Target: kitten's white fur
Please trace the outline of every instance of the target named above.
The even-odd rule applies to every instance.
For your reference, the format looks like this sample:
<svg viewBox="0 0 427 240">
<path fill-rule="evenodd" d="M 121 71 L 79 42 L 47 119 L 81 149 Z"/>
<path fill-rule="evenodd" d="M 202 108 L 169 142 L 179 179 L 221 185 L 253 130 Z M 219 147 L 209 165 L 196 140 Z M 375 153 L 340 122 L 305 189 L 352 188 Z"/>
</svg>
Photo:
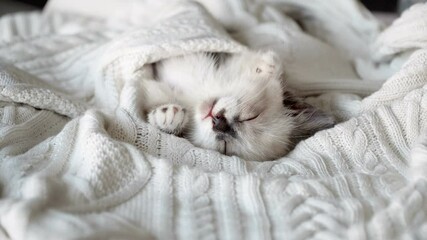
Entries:
<svg viewBox="0 0 427 240">
<path fill-rule="evenodd" d="M 283 102 L 284 94 L 283 85 L 281 79 L 282 67 L 273 52 L 260 53 L 248 51 L 243 53 L 232 55 L 222 60 L 211 55 L 202 53 L 167 59 L 156 64 L 157 80 L 142 81 L 142 85 L 147 95 L 145 105 L 148 115 L 148 122 L 166 132 L 178 135 L 186 130 L 188 137 L 193 144 L 205 148 L 217 150 L 228 155 L 236 155 L 248 160 L 256 160 L 261 161 L 279 158 L 288 152 L 292 144 L 292 135 L 299 126 L 310 117 L 302 114 L 295 114 L 295 110 L 284 107 Z M 313 111 L 308 115 L 316 116 Z"/>
</svg>

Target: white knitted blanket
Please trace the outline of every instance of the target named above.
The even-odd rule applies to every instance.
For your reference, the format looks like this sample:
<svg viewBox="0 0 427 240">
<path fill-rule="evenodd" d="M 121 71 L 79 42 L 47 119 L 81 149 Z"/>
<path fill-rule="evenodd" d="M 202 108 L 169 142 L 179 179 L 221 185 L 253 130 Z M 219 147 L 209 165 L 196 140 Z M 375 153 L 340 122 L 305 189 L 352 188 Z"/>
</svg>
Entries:
<svg viewBox="0 0 427 240">
<path fill-rule="evenodd" d="M 159 1 L 80 0 L 72 1 L 52 0 L 45 12 L 15 14 L 0 18 L 0 239 L 203 239 L 427 239 L 427 168 L 423 165 L 411 170 L 411 150 L 427 124 L 427 3 L 412 8 L 383 33 L 374 18 L 352 0 L 201 1 L 216 19 L 212 18 L 202 5 L 190 2 L 158 6 Z M 138 82 L 144 79 L 144 65 L 167 57 L 199 51 L 236 52 L 246 49 L 242 43 L 254 48 L 273 48 L 282 53 L 288 82 L 303 95 L 324 94 L 308 100 L 335 114 L 341 123 L 302 142 L 287 157 L 269 162 L 251 162 L 195 147 L 186 140 L 160 132 L 143 122 Z M 418 157 L 427 157 L 427 144 L 420 144 Z M 233 40 L 221 26 L 226 26 L 241 43 Z M 102 11 L 102 4 L 113 7 L 114 13 Z M 57 2 L 73 2 L 73 8 Z M 296 20 L 305 27 L 302 31 Z"/>
</svg>

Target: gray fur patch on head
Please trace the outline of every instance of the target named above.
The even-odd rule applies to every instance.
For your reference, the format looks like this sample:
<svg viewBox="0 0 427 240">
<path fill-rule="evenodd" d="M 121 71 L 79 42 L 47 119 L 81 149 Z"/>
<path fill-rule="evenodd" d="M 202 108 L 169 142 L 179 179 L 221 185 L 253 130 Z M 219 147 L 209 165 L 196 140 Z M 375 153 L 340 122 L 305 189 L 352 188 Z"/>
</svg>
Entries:
<svg viewBox="0 0 427 240">
<path fill-rule="evenodd" d="M 326 129 L 333 127 L 335 123 L 335 119 L 332 115 L 328 114 L 321 110 L 305 102 L 300 98 L 296 96 L 290 91 L 285 91 L 284 94 L 283 104 L 286 108 L 290 109 L 293 117 L 296 124 L 292 134 L 291 135 L 291 139 L 294 144 L 311 136 L 317 132 Z"/>
</svg>

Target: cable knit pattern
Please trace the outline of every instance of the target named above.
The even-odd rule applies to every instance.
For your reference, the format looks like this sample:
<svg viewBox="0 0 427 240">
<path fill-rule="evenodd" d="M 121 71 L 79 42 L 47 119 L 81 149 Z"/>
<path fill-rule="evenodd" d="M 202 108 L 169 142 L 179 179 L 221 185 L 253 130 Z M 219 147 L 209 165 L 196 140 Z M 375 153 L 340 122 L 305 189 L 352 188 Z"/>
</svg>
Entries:
<svg viewBox="0 0 427 240">
<path fill-rule="evenodd" d="M 271 162 L 252 162 L 193 146 L 188 140 L 160 132 L 143 120 L 142 107 L 144 100 L 139 93 L 138 82 L 147 78 L 144 65 L 168 57 L 200 51 L 233 53 L 247 49 L 235 40 L 206 12 L 217 13 L 196 3 L 183 1 L 165 8 L 153 24 L 138 25 L 117 19 L 115 25 L 99 17 L 84 16 L 72 21 L 76 13 L 47 12 L 10 15 L 0 19 L 0 238 L 7 239 L 270 239 L 424 239 L 427 234 L 427 154 L 425 129 L 427 125 L 427 51 L 422 44 L 417 44 L 427 30 L 400 32 L 401 23 L 418 25 L 427 18 L 422 14 L 426 4 L 413 7 L 382 34 L 377 42 L 384 51 L 373 53 L 393 58 L 392 53 L 413 53 L 405 64 L 374 93 L 364 99 L 356 94 L 367 93 L 380 83 L 363 79 L 352 79 L 355 73 L 332 71 L 322 75 L 323 81 L 305 85 L 305 92 L 326 93 L 318 97 L 310 97 L 308 101 L 334 114 L 341 122 L 331 129 L 319 132 L 299 144 L 285 157 Z M 286 61 L 297 61 L 287 65 L 290 75 L 304 69 L 297 60 L 306 57 L 300 50 L 305 43 L 319 41 L 316 37 L 326 39 L 335 52 L 357 53 L 340 38 L 334 39 L 335 34 L 325 37 L 325 25 L 316 30 L 316 25 L 309 25 L 313 35 L 301 30 L 294 24 L 282 34 L 270 35 L 272 43 L 292 41 L 284 47 L 292 54 Z M 265 27 L 265 20 L 292 23 L 283 7 L 296 1 L 278 0 L 259 4 L 257 8 L 240 9 L 239 22 L 228 16 L 224 23 L 242 23 L 247 14 L 254 29 L 242 29 L 236 35 L 247 39 L 258 38 L 257 31 Z M 362 32 L 368 29 L 370 34 L 358 40 L 371 44 L 376 24 L 351 0 L 340 0 L 342 10 L 362 22 L 340 23 L 340 27 L 349 24 L 348 31 Z M 333 18 L 317 13 L 315 18 L 321 24 L 329 24 Z M 324 7 L 316 6 L 300 5 L 302 12 L 316 11 Z M 344 90 L 348 93 L 327 93 L 329 90 Z M 255 13 L 261 9 L 264 13 L 262 17 Z M 339 14 L 330 8 L 330 15 Z M 329 69 L 336 67 L 332 61 Z M 332 78 L 334 72 L 340 75 Z"/>
<path fill-rule="evenodd" d="M 424 17 L 427 13 L 427 4 L 420 3 L 413 6 L 403 13 L 401 17 L 393 22 L 392 26 L 384 31 L 377 39 L 376 45 L 379 54 L 387 56 L 402 52 L 416 48 L 427 48 L 427 19 Z"/>
</svg>

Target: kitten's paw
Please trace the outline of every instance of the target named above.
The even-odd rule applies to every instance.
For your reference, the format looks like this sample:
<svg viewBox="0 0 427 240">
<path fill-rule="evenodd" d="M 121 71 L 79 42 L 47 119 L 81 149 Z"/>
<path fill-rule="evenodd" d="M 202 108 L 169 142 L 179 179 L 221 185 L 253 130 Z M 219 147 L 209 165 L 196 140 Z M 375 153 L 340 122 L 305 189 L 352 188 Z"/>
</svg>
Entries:
<svg viewBox="0 0 427 240">
<path fill-rule="evenodd" d="M 277 56 L 274 52 L 270 51 L 268 51 L 268 52 L 260 54 L 259 58 L 257 60 L 255 65 L 256 65 L 254 70 L 256 74 L 260 77 L 264 78 L 268 78 L 276 76 L 280 74 L 280 63 Z"/>
<path fill-rule="evenodd" d="M 183 131 L 188 119 L 186 109 L 178 105 L 174 104 L 168 104 L 157 107 L 148 114 L 148 122 L 152 125 L 165 132 L 177 135 Z"/>
</svg>

